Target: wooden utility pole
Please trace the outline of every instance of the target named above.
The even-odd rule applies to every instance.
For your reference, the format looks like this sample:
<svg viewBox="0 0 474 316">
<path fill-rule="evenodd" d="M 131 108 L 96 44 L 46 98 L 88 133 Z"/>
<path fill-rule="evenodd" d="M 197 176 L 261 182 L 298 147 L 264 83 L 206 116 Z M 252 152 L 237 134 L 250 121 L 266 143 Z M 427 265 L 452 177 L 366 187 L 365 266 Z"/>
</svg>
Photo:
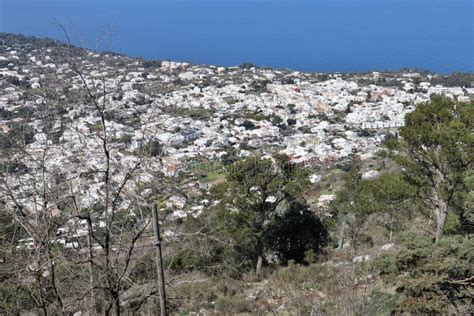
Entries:
<svg viewBox="0 0 474 316">
<path fill-rule="evenodd" d="M 155 239 L 156 253 L 156 263 L 157 269 L 158 283 L 160 299 L 160 306 L 161 316 L 166 316 L 167 314 L 166 303 L 165 282 L 163 265 L 162 258 L 161 240 L 158 216 L 157 204 L 155 202 L 153 210 L 153 222 Z"/>
</svg>

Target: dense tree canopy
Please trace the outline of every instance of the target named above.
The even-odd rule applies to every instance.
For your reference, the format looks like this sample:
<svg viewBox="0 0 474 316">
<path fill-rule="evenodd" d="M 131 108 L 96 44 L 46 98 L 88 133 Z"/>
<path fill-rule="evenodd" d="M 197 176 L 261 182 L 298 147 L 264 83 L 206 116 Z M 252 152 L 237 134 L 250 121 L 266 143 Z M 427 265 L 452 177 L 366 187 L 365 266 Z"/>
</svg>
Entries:
<svg viewBox="0 0 474 316">
<path fill-rule="evenodd" d="M 214 188 L 214 196 L 220 201 L 217 211 L 221 220 L 227 223 L 225 232 L 230 242 L 234 244 L 238 252 L 247 253 L 249 262 L 256 264 L 257 274 L 262 264 L 265 254 L 269 247 L 267 240 L 271 239 L 275 236 L 268 236 L 270 223 L 279 219 L 279 214 L 284 213 L 301 198 L 309 182 L 305 170 L 291 165 L 286 156 L 276 156 L 273 160 L 256 157 L 237 162 L 229 167 L 226 177 L 226 182 Z"/>
<path fill-rule="evenodd" d="M 207 271 L 217 271 L 209 268 L 218 266 L 217 270 L 222 271 L 234 276 L 255 269 L 258 275 L 263 264 L 268 261 L 286 264 L 290 259 L 301 263 L 305 258 L 305 252 L 310 251 L 313 255 L 318 254 L 327 241 L 327 231 L 320 221 L 304 202 L 303 195 L 309 184 L 307 172 L 303 169 L 290 164 L 286 156 L 276 156 L 270 159 L 257 156 L 242 160 L 228 166 L 226 173 L 226 181 L 212 188 L 212 194 L 215 204 L 205 215 L 197 219 L 189 219 L 186 223 L 187 231 L 199 230 L 201 235 L 206 235 L 207 256 L 195 256 L 196 245 L 184 251 L 185 261 L 194 263 L 195 268 L 201 266 Z"/>
<path fill-rule="evenodd" d="M 406 124 L 400 131 L 401 140 L 389 142 L 393 157 L 404 169 L 405 173 L 410 180 L 418 189 L 418 194 L 433 211 L 437 226 L 435 236 L 438 242 L 442 236 L 448 213 L 456 208 L 456 198 L 460 192 L 466 191 L 465 178 L 473 167 L 474 159 L 474 103 L 459 103 L 447 98 L 437 97 L 430 102 L 418 106 L 415 111 L 407 115 Z M 460 217 L 465 219 L 465 210 L 457 207 Z"/>
</svg>

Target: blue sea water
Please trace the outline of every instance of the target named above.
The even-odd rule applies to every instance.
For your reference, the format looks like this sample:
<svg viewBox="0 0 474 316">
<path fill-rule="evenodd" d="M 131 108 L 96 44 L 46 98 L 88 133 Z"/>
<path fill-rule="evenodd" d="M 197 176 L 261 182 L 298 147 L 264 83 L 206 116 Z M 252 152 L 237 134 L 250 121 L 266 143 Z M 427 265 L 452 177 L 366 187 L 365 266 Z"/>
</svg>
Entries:
<svg viewBox="0 0 474 316">
<path fill-rule="evenodd" d="M 110 29 L 114 30 L 111 40 L 101 41 L 99 49 L 116 51 L 149 59 L 165 59 L 223 65 L 237 65 L 244 62 L 251 62 L 258 65 L 309 71 L 348 71 L 395 70 L 405 67 L 426 69 L 443 73 L 458 71 L 474 72 L 474 0 L 129 0 L 0 0 L 0 31 L 65 39 L 53 21 L 58 20 L 67 27 L 75 42 L 94 48 L 102 34 Z"/>
</svg>

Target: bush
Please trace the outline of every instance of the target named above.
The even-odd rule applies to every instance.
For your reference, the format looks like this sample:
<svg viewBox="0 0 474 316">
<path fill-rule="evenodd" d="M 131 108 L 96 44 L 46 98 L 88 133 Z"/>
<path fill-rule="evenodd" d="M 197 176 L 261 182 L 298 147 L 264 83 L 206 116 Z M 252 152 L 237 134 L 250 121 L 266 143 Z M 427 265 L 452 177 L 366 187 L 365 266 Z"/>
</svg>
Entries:
<svg viewBox="0 0 474 316">
<path fill-rule="evenodd" d="M 290 286 L 305 288 L 309 287 L 315 289 L 320 289 L 332 279 L 334 272 L 330 267 L 319 264 L 311 264 L 307 266 L 290 263 L 286 267 L 282 267 L 274 271 L 271 278 L 277 287 Z"/>
<path fill-rule="evenodd" d="M 474 240 L 463 238 L 459 236 L 451 237 L 446 237 L 436 244 L 429 238 L 410 233 L 405 235 L 402 240 L 404 248 L 393 255 L 385 255 L 375 260 L 374 265 L 378 270 L 382 278 L 388 281 L 392 281 L 393 276 L 396 276 L 396 291 L 399 296 L 396 309 L 396 313 L 431 314 L 460 314 L 472 307 L 473 299 L 472 292 L 474 288 L 472 281 L 472 277 L 474 273 Z"/>
<path fill-rule="evenodd" d="M 233 314 L 238 313 L 251 312 L 252 310 L 249 302 L 244 299 L 243 297 L 239 296 L 232 297 L 220 297 L 216 299 L 215 304 L 215 308 L 224 314 Z"/>
<path fill-rule="evenodd" d="M 317 254 L 313 249 L 309 249 L 304 252 L 304 262 L 311 264 L 317 262 Z"/>
<path fill-rule="evenodd" d="M 272 117 L 271 121 L 274 126 L 276 126 L 280 125 L 283 121 L 283 120 L 280 116 L 276 115 L 272 116 Z"/>
<path fill-rule="evenodd" d="M 197 268 L 196 265 L 199 259 L 195 257 L 194 252 L 188 249 L 183 249 L 177 253 L 173 256 L 169 256 L 165 258 L 165 266 L 167 266 L 174 271 L 178 273 L 181 273 L 185 272 L 190 271 Z"/>
<path fill-rule="evenodd" d="M 139 261 L 133 268 L 130 274 L 130 279 L 136 282 L 146 282 L 150 280 L 156 279 L 156 265 L 152 255 L 147 255 L 142 258 Z"/>
<path fill-rule="evenodd" d="M 160 143 L 159 141 L 156 140 L 150 141 L 147 147 L 147 154 L 153 157 L 157 157 L 161 154 L 163 147 Z"/>
<path fill-rule="evenodd" d="M 254 123 L 250 121 L 247 120 L 246 119 L 242 125 L 245 129 L 250 130 L 252 130 L 256 128 Z"/>
<path fill-rule="evenodd" d="M 444 233 L 447 235 L 457 234 L 461 232 L 461 224 L 460 220 L 459 215 L 453 212 L 449 212 L 451 213 L 448 213 L 444 229 Z"/>
<path fill-rule="evenodd" d="M 393 282 L 398 271 L 397 268 L 394 256 L 389 254 L 384 254 L 380 256 L 379 256 L 374 259 L 373 266 L 376 271 L 377 271 L 384 281 L 389 282 Z"/>
<path fill-rule="evenodd" d="M 391 315 L 392 311 L 395 310 L 397 302 L 398 296 L 397 294 L 393 294 L 387 293 L 376 287 L 371 293 L 369 298 L 370 304 L 373 308 L 374 314 L 379 315 Z"/>
<path fill-rule="evenodd" d="M 287 122 L 288 126 L 292 126 L 296 124 L 297 121 L 294 119 L 287 119 Z"/>
</svg>

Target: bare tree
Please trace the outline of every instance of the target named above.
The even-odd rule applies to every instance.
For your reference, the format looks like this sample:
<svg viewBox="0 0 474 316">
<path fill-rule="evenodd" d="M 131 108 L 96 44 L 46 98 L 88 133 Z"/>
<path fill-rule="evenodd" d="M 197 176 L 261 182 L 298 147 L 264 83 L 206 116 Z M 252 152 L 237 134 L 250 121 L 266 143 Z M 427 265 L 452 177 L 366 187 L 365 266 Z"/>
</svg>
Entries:
<svg viewBox="0 0 474 316">
<path fill-rule="evenodd" d="M 26 260 L 15 277 L 22 282 L 29 280 L 26 288 L 33 302 L 32 308 L 41 308 L 44 314 L 68 313 L 78 310 L 87 310 L 92 314 L 100 313 L 121 315 L 121 295 L 135 283 L 129 276 L 135 258 L 141 254 L 144 245 L 152 244 L 151 228 L 150 205 L 153 198 L 153 190 L 143 190 L 143 184 L 150 181 L 150 171 L 159 159 L 160 154 L 151 159 L 147 154 L 148 144 L 154 135 L 145 121 L 140 129 L 142 146 L 132 155 L 126 155 L 120 152 L 120 145 L 109 117 L 123 105 L 119 102 L 112 102 L 116 86 L 111 78 L 102 74 L 92 75 L 79 56 L 88 53 L 73 47 L 66 29 L 62 24 L 58 24 L 67 38 L 68 61 L 70 81 L 82 98 L 88 116 L 95 125 L 85 128 L 78 122 L 73 121 L 65 127 L 54 113 L 54 109 L 64 101 L 57 89 L 47 95 L 40 96 L 44 104 L 43 111 L 30 120 L 23 118 L 23 124 L 35 128 L 35 141 L 29 144 L 24 133 L 15 144 L 14 148 L 2 153 L 3 168 L 0 180 L 0 194 L 6 214 L 20 227 L 25 238 L 19 245 L 17 257 Z M 55 125 L 62 129 L 59 138 L 55 133 Z M 19 163 L 24 170 L 17 171 Z M 143 179 L 144 173 L 148 179 Z"/>
</svg>

